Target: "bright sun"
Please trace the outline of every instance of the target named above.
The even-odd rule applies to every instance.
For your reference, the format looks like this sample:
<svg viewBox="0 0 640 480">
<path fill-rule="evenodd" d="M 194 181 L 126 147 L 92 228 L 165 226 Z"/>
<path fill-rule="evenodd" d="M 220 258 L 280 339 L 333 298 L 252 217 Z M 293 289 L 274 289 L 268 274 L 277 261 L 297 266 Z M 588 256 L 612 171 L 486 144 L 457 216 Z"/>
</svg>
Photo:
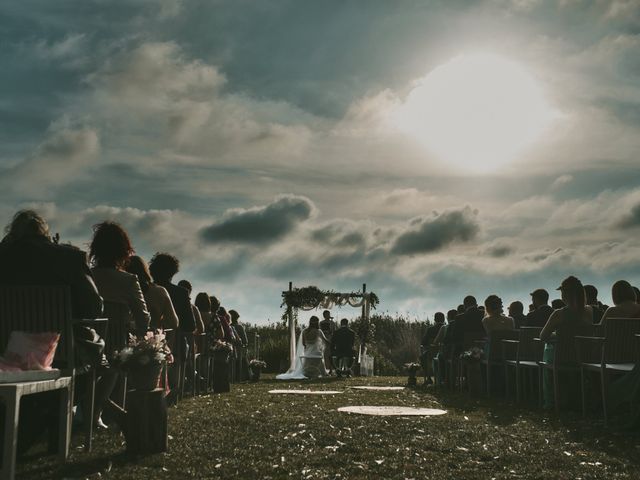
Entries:
<svg viewBox="0 0 640 480">
<path fill-rule="evenodd" d="M 436 68 L 420 81 L 408 95 L 403 105 L 395 112 L 394 123 L 402 130 L 424 143 L 427 148 L 441 160 L 458 168 L 477 172 L 490 171 L 514 159 L 517 155 L 538 138 L 557 114 L 547 103 L 539 86 L 533 78 L 525 69 L 516 63 L 494 54 L 475 54 L 459 56 Z"/>
</svg>

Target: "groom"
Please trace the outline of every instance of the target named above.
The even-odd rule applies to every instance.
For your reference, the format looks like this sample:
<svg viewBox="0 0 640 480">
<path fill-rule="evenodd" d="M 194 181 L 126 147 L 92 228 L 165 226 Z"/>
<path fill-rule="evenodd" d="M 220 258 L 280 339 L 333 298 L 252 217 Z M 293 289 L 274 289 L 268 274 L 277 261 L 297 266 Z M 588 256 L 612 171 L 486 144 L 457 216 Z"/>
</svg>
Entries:
<svg viewBox="0 0 640 480">
<path fill-rule="evenodd" d="M 335 329 L 335 325 L 331 316 L 329 310 L 323 310 L 323 320 L 319 324 L 320 329 L 324 334 L 329 344 L 324 351 L 324 360 L 325 366 L 331 375 L 333 368 L 331 354 L 331 347 L 332 337 L 334 333 Z"/>
</svg>

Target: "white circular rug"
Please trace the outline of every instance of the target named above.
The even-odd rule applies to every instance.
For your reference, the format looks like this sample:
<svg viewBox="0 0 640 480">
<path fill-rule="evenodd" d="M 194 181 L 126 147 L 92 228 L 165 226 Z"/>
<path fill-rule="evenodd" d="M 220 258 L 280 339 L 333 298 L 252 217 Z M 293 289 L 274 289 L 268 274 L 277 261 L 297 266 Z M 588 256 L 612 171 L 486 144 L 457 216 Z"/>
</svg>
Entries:
<svg viewBox="0 0 640 480">
<path fill-rule="evenodd" d="M 274 390 L 271 390 L 267 393 L 274 394 L 288 394 L 311 395 L 327 395 L 338 394 L 342 393 L 341 391 L 321 390 L 299 390 L 301 389 L 291 390 L 278 389 Z"/>
<path fill-rule="evenodd" d="M 446 414 L 447 411 L 439 409 L 409 407 L 391 406 L 349 406 L 338 408 L 338 411 L 343 412 L 368 415 L 385 416 L 434 416 Z"/>
<path fill-rule="evenodd" d="M 364 390 L 385 391 L 398 391 L 406 389 L 404 388 L 406 387 L 396 386 L 354 386 L 349 388 Z"/>
</svg>

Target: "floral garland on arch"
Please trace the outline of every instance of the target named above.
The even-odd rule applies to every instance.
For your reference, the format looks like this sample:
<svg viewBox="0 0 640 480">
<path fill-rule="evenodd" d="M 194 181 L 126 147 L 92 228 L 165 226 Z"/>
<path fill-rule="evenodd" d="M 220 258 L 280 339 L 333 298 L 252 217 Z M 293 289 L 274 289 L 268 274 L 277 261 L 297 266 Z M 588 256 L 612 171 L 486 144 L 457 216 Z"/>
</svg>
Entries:
<svg viewBox="0 0 640 480">
<path fill-rule="evenodd" d="M 282 293 L 283 301 L 281 307 L 285 308 L 281 319 L 286 320 L 288 308 L 292 308 L 296 317 L 296 309 L 307 311 L 319 308 L 326 309 L 330 309 L 333 307 L 342 307 L 348 305 L 352 307 L 359 307 L 363 305 L 368 296 L 370 306 L 375 309 L 379 303 L 379 299 L 376 294 L 372 292 L 366 293 L 358 292 L 342 293 L 331 291 L 323 291 L 313 285 L 308 287 L 296 288 Z"/>
</svg>

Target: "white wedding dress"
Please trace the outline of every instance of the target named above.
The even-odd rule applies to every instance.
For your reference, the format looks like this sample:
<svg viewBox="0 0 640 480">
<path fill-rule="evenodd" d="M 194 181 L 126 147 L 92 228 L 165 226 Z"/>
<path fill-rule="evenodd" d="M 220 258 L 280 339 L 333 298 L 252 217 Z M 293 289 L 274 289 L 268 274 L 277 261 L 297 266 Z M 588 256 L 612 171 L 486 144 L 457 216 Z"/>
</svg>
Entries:
<svg viewBox="0 0 640 480">
<path fill-rule="evenodd" d="M 327 374 L 323 358 L 325 343 L 322 336 L 318 335 L 314 341 L 308 343 L 306 347 L 303 345 L 302 338 L 304 331 L 298 337 L 296 349 L 296 361 L 294 367 L 287 372 L 276 376 L 276 379 L 283 380 L 305 379 L 314 377 L 323 376 Z"/>
</svg>

